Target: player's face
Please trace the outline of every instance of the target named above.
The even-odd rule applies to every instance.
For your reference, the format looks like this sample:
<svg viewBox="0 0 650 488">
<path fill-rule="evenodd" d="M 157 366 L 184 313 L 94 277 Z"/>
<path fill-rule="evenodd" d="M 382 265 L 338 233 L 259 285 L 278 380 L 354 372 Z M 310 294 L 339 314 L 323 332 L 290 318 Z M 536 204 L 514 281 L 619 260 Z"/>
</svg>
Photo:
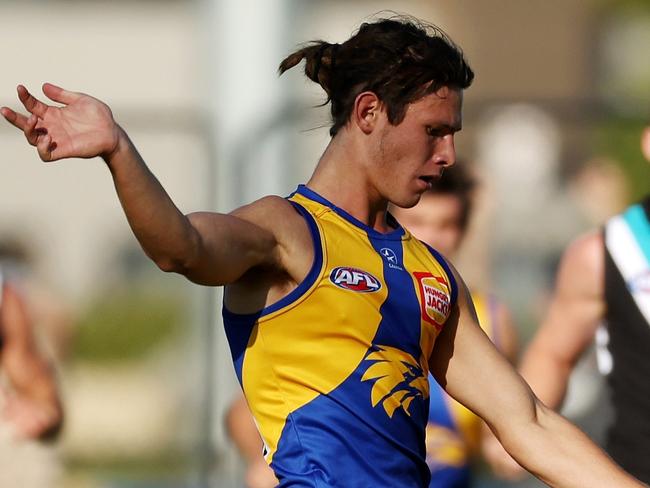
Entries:
<svg viewBox="0 0 650 488">
<path fill-rule="evenodd" d="M 409 209 L 393 208 L 392 210 L 401 225 L 408 229 L 414 236 L 428 244 L 446 256 L 454 255 L 460 245 L 464 232 L 461 224 L 462 212 L 462 204 L 459 198 L 451 194 L 437 194 L 425 193 L 418 204 Z"/>
<path fill-rule="evenodd" d="M 461 127 L 462 90 L 443 87 L 436 92 L 428 95 L 408 105 L 403 121 L 396 125 L 390 124 L 384 115 L 377 132 L 376 151 L 372 159 L 371 176 L 374 186 L 382 197 L 401 207 L 410 207 L 416 204 L 424 191 L 428 189 L 432 180 L 440 177 L 444 168 L 454 164 L 456 157 L 454 143 L 454 135 Z"/>
</svg>

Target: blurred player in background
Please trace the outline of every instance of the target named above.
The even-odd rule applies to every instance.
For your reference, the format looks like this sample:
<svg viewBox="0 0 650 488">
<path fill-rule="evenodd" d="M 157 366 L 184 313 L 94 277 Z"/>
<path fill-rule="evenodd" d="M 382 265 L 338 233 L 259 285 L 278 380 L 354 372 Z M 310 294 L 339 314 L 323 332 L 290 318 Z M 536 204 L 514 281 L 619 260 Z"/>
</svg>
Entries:
<svg viewBox="0 0 650 488">
<path fill-rule="evenodd" d="M 52 363 L 39 348 L 26 302 L 16 285 L 3 278 L 0 270 L 0 475 L 0 486 L 19 486 L 23 488 L 53 487 L 60 474 L 60 468 L 54 448 L 44 441 L 52 441 L 59 431 L 63 420 L 63 409 Z"/>
<path fill-rule="evenodd" d="M 564 398 L 570 374 L 578 359 L 596 338 L 598 343 L 606 348 L 608 354 L 599 353 L 601 370 L 607 375 L 615 417 L 609 429 L 606 442 L 607 451 L 622 466 L 641 480 L 650 483 L 650 194 L 638 203 L 608 221 L 603 228 L 589 233 L 575 240 L 564 252 L 557 276 L 553 297 L 546 317 L 523 357 L 521 372 L 541 400 L 551 408 L 559 408 Z M 643 153 L 650 162 L 650 126 L 642 132 L 641 145 Z"/>
<path fill-rule="evenodd" d="M 245 398 L 242 394 L 238 394 L 229 407 L 226 413 L 225 421 L 228 434 L 246 464 L 245 483 L 248 488 L 271 488 L 278 485 L 278 481 L 272 470 L 266 462 L 263 455 L 263 442 Z"/>
</svg>

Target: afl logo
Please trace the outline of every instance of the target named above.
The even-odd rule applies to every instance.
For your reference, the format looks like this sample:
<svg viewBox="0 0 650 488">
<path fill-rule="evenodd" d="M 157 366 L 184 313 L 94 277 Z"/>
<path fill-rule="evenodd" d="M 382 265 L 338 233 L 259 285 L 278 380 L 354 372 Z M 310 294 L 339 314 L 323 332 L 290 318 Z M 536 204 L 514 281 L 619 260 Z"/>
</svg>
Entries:
<svg viewBox="0 0 650 488">
<path fill-rule="evenodd" d="M 365 271 L 356 268 L 348 267 L 337 267 L 332 270 L 330 274 L 330 281 L 338 287 L 349 290 L 359 292 L 373 292 L 378 291 L 381 287 L 380 281 L 371 274 Z"/>
</svg>

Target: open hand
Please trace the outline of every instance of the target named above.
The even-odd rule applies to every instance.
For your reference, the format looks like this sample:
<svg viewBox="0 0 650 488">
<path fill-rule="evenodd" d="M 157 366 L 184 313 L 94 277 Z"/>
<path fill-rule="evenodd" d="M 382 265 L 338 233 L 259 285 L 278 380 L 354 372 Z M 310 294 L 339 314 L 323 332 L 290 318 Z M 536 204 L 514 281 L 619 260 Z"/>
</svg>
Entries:
<svg viewBox="0 0 650 488">
<path fill-rule="evenodd" d="M 7 121 L 23 132 L 29 144 L 36 147 L 40 158 L 46 162 L 72 157 L 83 158 L 91 158 L 97 156 L 107 156 L 116 150 L 119 140 L 120 129 L 114 120 L 110 108 L 99 100 L 87 95 L 68 91 L 46 82 L 43 86 L 43 92 L 50 100 L 60 103 L 62 107 L 46 104 L 37 99 L 22 85 L 17 86 L 18 97 L 30 115 L 24 115 L 6 107 L 0 108 L 0 112 Z"/>
</svg>

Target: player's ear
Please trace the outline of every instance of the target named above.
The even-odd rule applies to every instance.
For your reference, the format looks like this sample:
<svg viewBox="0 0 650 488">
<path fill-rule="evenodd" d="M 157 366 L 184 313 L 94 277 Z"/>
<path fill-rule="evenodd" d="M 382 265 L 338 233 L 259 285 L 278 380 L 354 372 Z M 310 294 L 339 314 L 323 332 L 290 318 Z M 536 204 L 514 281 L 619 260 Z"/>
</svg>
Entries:
<svg viewBox="0 0 650 488">
<path fill-rule="evenodd" d="M 355 99 L 352 116 L 352 121 L 363 133 L 368 134 L 372 132 L 376 126 L 380 116 L 383 112 L 383 106 L 380 99 L 374 92 L 367 91 L 359 94 Z"/>
</svg>

